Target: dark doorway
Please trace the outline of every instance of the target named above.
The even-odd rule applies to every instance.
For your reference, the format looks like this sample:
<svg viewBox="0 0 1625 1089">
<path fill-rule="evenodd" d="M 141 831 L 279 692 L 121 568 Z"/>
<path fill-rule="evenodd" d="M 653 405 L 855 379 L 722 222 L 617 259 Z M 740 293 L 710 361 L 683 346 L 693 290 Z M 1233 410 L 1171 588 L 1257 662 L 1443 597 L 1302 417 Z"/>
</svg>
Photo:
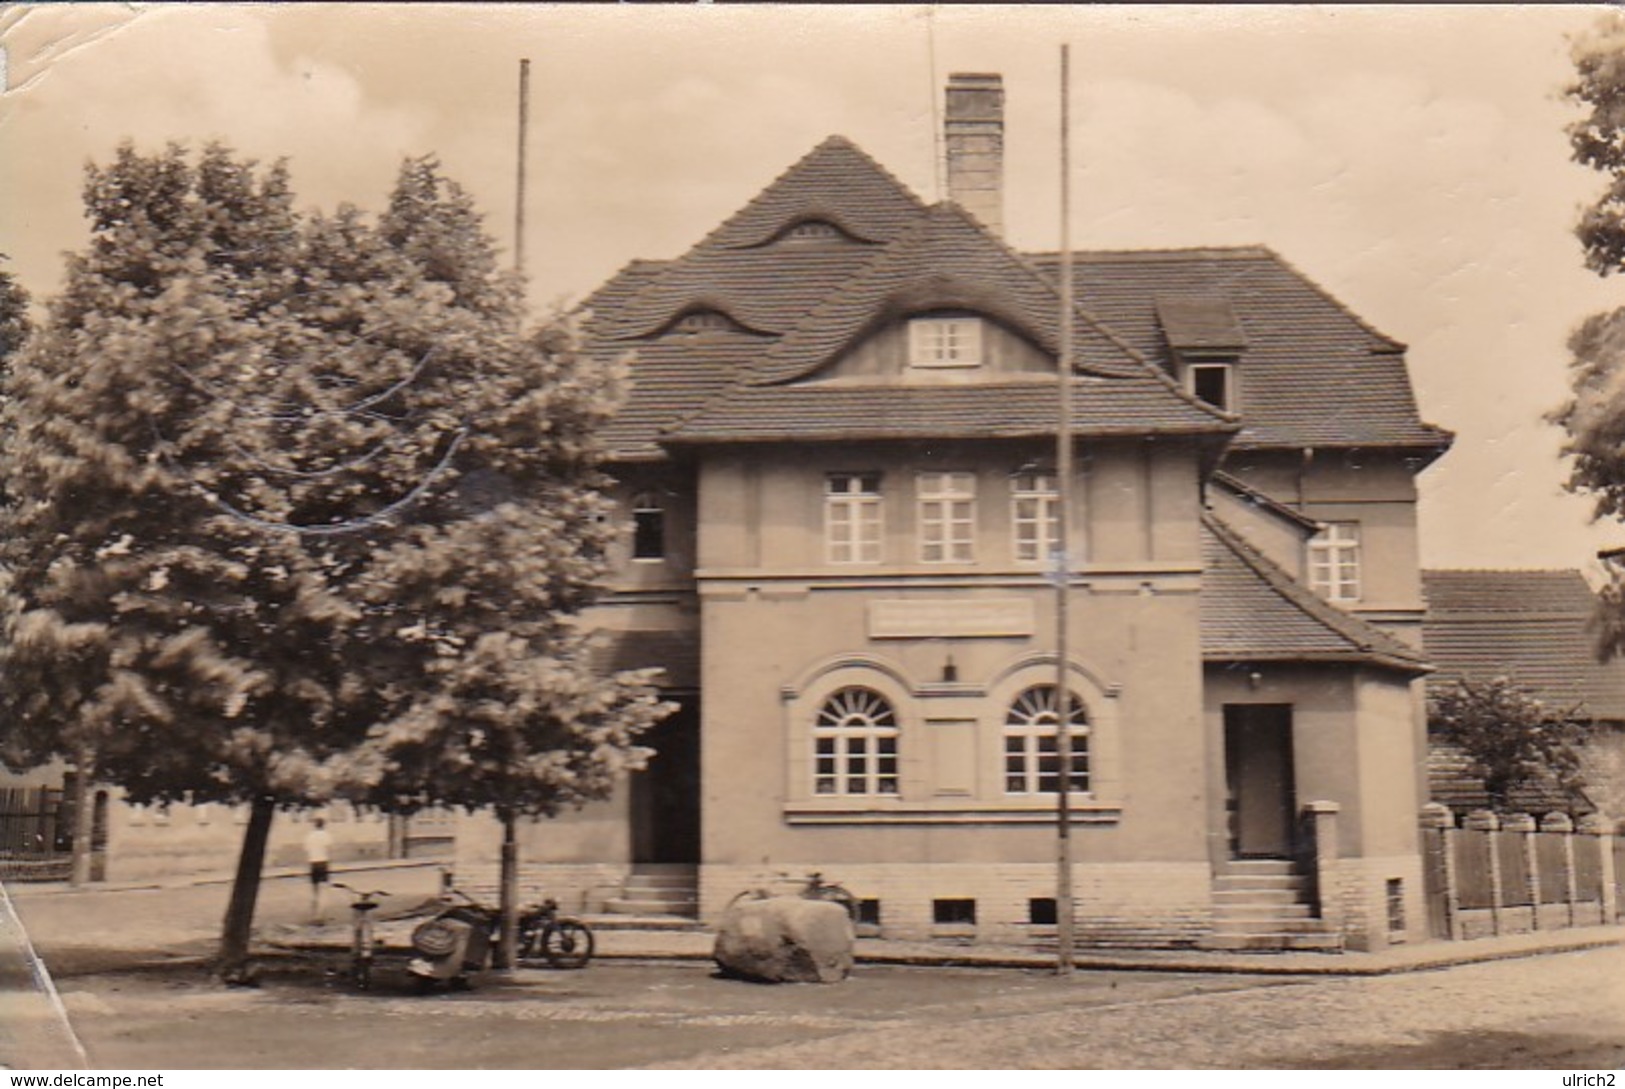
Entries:
<svg viewBox="0 0 1625 1089">
<path fill-rule="evenodd" d="M 1294 852 L 1295 807 L 1292 737 L 1292 709 L 1290 705 L 1226 705 L 1224 709 L 1227 809 L 1232 854 L 1238 858 L 1291 858 Z"/>
<path fill-rule="evenodd" d="M 700 861 L 700 726 L 698 700 L 692 697 L 679 697 L 679 709 L 641 738 L 639 743 L 655 751 L 646 769 L 634 775 L 631 784 L 632 861 L 639 863 L 695 863 Z"/>
</svg>

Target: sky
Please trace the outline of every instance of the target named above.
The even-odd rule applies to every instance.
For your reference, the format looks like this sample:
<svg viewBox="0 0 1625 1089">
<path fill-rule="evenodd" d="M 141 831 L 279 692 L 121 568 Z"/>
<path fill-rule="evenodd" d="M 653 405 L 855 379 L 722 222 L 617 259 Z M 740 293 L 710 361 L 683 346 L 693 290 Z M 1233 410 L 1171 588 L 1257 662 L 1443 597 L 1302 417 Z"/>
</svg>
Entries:
<svg viewBox="0 0 1625 1089">
<path fill-rule="evenodd" d="M 514 241 L 518 62 L 532 62 L 525 249 L 534 303 L 580 298 L 632 257 L 675 257 L 830 133 L 849 136 L 927 201 L 940 198 L 935 135 L 940 89 L 950 71 L 1001 72 L 1007 90 L 1007 238 L 1020 249 L 1058 248 L 1059 45 L 1072 49 L 1072 244 L 1078 249 L 1267 244 L 1385 333 L 1405 343 L 1423 417 L 1458 433 L 1454 449 L 1421 477 L 1422 562 L 1431 567 L 1578 567 L 1594 571 L 1596 549 L 1625 543 L 1625 525 L 1589 523 L 1590 502 L 1563 492 L 1562 434 L 1542 418 L 1565 397 L 1568 331 L 1586 314 L 1620 305 L 1621 282 L 1588 274 L 1569 228 L 1601 179 L 1569 161 L 1564 128 L 1580 111 L 1565 99 L 1570 42 L 1605 10 L 1602 6 L 984 6 L 112 5 L 18 5 L 0 11 L 8 88 L 0 98 L 0 253 L 37 298 L 59 290 L 63 255 L 86 242 L 78 195 L 85 162 L 105 162 L 124 139 L 144 150 L 218 139 L 265 161 L 287 156 L 302 206 L 380 208 L 403 156 L 434 153 L 486 210 L 488 229 L 507 252 Z"/>
</svg>

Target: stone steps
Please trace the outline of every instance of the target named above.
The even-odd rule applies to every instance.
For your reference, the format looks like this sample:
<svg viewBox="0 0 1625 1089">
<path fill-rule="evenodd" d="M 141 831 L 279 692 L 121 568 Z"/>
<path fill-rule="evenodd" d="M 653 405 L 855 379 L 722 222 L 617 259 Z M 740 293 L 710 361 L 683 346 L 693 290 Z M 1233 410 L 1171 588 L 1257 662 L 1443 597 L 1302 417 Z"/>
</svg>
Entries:
<svg viewBox="0 0 1625 1089">
<path fill-rule="evenodd" d="M 699 914 L 698 866 L 677 864 L 635 864 L 619 895 L 605 902 L 605 914 L 612 916 L 635 916 L 649 918 L 670 918 L 693 921 Z"/>
<path fill-rule="evenodd" d="M 1342 935 L 1329 932 L 1323 920 L 1316 916 L 1308 877 L 1298 872 L 1290 860 L 1231 860 L 1215 873 L 1213 881 L 1213 932 L 1201 941 L 1202 948 L 1230 951 L 1342 950 Z"/>
</svg>

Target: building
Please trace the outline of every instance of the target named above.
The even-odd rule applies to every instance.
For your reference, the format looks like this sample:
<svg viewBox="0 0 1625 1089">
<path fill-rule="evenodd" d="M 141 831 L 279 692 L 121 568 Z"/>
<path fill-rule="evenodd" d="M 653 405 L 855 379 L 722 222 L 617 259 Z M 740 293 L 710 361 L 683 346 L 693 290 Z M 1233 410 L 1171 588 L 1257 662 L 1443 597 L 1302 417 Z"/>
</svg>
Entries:
<svg viewBox="0 0 1625 1089">
<path fill-rule="evenodd" d="M 1001 239 L 1003 92 L 998 76 L 951 77 L 944 133 L 951 201 L 929 206 L 846 138 L 827 138 L 677 259 L 631 262 L 587 300 L 594 351 L 632 358 L 630 402 L 607 434 L 627 531 L 613 590 L 598 611 L 607 665 L 664 667 L 668 690 L 684 707 L 652 740 L 660 755 L 620 798 L 530 830 L 524 854 L 558 890 L 578 889 L 588 906 L 626 878 L 691 885 L 703 918 L 772 874 L 820 871 L 850 887 L 885 934 L 1008 937 L 1040 932 L 1054 921 L 1057 680 L 1051 553 L 1060 489 L 1069 496 L 1071 601 L 1066 710 L 1078 740 L 1072 767 L 1077 918 L 1086 943 L 1373 948 L 1424 935 L 1416 810 L 1426 800 L 1416 476 L 1449 447 L 1450 435 L 1418 418 L 1401 344 L 1375 330 L 1272 251 L 1258 247 L 1075 254 L 1073 478 L 1056 479 L 1060 255 L 1016 252 Z"/>
<path fill-rule="evenodd" d="M 1585 727 L 1586 739 L 1582 752 L 1583 789 L 1580 797 L 1568 797 L 1551 782 L 1531 783 L 1512 793 L 1512 807 L 1538 816 L 1553 810 L 1578 814 L 1594 810 L 1616 816 L 1625 812 L 1625 662 L 1598 662 L 1592 628 L 1598 600 L 1579 570 L 1429 570 L 1422 573 L 1428 609 L 1424 626 L 1425 651 L 1438 671 L 1428 678 L 1429 688 L 1441 690 L 1460 681 L 1478 684 L 1505 676 L 1551 708 L 1568 713 Z M 1459 749 L 1435 740 L 1429 750 L 1430 795 L 1459 814 L 1489 805 L 1481 777 Z"/>
</svg>

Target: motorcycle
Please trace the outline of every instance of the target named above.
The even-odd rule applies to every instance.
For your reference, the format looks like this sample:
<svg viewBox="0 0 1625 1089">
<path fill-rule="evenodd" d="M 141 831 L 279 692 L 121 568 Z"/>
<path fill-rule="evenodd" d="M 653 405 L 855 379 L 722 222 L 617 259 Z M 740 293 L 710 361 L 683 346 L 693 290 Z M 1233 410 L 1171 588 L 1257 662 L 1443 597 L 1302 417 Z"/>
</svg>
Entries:
<svg viewBox="0 0 1625 1089">
<path fill-rule="evenodd" d="M 485 905 L 455 887 L 446 890 L 465 901 L 447 907 L 414 929 L 411 940 L 414 955 L 406 969 L 422 991 L 442 981 L 454 989 L 467 989 L 475 976 L 487 967 L 500 937 L 501 911 Z M 583 968 L 593 954 L 594 940 L 590 929 L 579 919 L 559 915 L 557 901 L 550 899 L 520 912 L 517 948 L 519 958 L 544 958 L 553 968 Z"/>
</svg>

